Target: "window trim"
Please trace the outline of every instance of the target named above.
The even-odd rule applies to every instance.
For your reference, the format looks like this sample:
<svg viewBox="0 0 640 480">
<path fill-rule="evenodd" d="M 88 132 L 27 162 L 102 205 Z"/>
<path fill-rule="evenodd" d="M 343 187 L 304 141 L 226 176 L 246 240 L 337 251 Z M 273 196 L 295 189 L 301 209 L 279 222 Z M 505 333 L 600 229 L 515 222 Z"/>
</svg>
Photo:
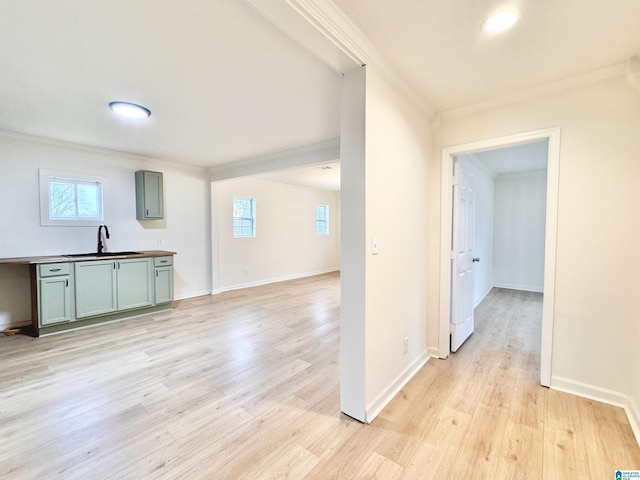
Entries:
<svg viewBox="0 0 640 480">
<path fill-rule="evenodd" d="M 256 199 L 251 197 L 235 196 L 233 198 L 232 224 L 233 236 L 235 238 L 256 238 Z M 247 201 L 251 201 L 251 217 L 235 217 L 235 204 L 237 200 Z M 252 233 L 248 235 L 242 234 L 237 234 L 236 229 L 235 220 L 238 219 L 251 220 Z"/>
<path fill-rule="evenodd" d="M 40 226 L 69 226 L 92 227 L 98 226 L 105 223 L 105 193 L 107 189 L 107 178 L 96 175 L 90 175 L 79 173 L 39 169 L 39 178 L 40 196 L 39 200 L 40 212 Z M 96 183 L 100 184 L 99 204 L 100 213 L 98 217 L 93 217 L 89 219 L 83 219 L 80 217 L 74 217 L 67 220 L 63 219 L 50 219 L 51 196 L 50 185 L 52 179 L 65 180 L 76 183 Z"/>
<path fill-rule="evenodd" d="M 329 205 L 325 204 L 317 204 L 315 212 L 316 235 L 321 236 L 327 236 L 330 234 L 329 223 Z M 318 218 L 318 209 L 321 208 L 324 210 L 324 220 Z M 323 221 L 324 227 L 324 232 L 319 231 L 319 223 Z"/>
</svg>

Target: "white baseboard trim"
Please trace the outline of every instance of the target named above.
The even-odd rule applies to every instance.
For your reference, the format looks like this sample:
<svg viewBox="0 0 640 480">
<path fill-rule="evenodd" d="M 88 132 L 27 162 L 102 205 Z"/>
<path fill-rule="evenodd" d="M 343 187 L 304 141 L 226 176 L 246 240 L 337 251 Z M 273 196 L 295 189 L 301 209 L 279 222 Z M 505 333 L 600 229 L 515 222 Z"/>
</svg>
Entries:
<svg viewBox="0 0 640 480">
<path fill-rule="evenodd" d="M 220 287 L 212 291 L 211 294 L 213 295 L 225 292 L 230 291 L 259 286 L 275 283 L 303 278 L 339 271 L 340 267 L 333 267 L 331 268 L 284 276 L 271 278 L 253 282 Z"/>
<path fill-rule="evenodd" d="M 626 403 L 625 407 L 625 411 L 639 447 L 640 447 L 640 410 L 635 402 L 632 397 L 628 397 L 627 405 Z"/>
<path fill-rule="evenodd" d="M 515 284 L 501 283 L 494 282 L 494 287 L 507 289 L 531 292 L 542 293 L 544 292 L 544 288 L 540 286 L 522 285 Z"/>
<path fill-rule="evenodd" d="M 560 377 L 552 376 L 551 385 L 551 389 L 597 401 L 624 409 L 638 445 L 640 446 L 640 410 L 632 398 L 622 393 L 590 385 Z"/>
<path fill-rule="evenodd" d="M 183 300 L 187 299 L 192 298 L 209 295 L 211 294 L 211 291 L 207 290 L 205 291 L 193 292 L 177 296 L 176 296 L 174 300 Z"/>
<path fill-rule="evenodd" d="M 365 410 L 365 423 L 371 423 L 375 418 L 391 401 L 395 396 L 427 362 L 429 358 L 426 351 L 420 355 L 376 398 Z"/>
<path fill-rule="evenodd" d="M 555 390 L 593 400 L 614 406 L 624 408 L 628 403 L 628 396 L 622 393 L 587 384 L 556 376 L 552 376 L 550 388 Z"/>
</svg>

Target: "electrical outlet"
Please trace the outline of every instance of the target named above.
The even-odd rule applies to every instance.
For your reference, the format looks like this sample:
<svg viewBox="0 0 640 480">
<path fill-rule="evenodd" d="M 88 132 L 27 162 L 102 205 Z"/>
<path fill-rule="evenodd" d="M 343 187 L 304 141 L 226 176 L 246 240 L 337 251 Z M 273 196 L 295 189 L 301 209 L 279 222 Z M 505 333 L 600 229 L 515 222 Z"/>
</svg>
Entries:
<svg viewBox="0 0 640 480">
<path fill-rule="evenodd" d="M 159 237 L 158 240 L 158 246 L 165 246 L 165 242 L 164 239 Z"/>
<path fill-rule="evenodd" d="M 408 353 L 408 346 L 409 338 L 407 337 L 405 337 L 403 341 L 403 352 L 404 354 Z"/>
</svg>

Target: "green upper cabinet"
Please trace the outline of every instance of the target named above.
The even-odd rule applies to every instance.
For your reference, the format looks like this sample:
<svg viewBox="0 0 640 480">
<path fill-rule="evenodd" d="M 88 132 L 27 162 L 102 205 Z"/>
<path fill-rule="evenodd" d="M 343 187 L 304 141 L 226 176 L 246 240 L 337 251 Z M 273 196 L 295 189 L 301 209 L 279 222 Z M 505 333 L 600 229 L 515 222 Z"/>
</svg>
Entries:
<svg viewBox="0 0 640 480">
<path fill-rule="evenodd" d="M 135 172 L 136 188 L 136 216 L 138 220 L 155 219 L 160 219 L 164 218 L 163 199 L 163 174 L 160 172 L 143 170 Z"/>
</svg>

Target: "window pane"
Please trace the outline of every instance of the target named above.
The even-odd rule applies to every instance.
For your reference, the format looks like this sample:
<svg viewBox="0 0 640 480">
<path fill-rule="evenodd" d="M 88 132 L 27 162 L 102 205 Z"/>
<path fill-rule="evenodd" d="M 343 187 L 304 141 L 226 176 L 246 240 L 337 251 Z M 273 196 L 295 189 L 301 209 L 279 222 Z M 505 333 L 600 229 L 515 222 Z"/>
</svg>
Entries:
<svg viewBox="0 0 640 480">
<path fill-rule="evenodd" d="M 55 219 L 59 219 L 74 218 L 76 215 L 76 208 L 75 191 L 73 183 L 57 181 L 50 181 L 50 218 Z"/>
<path fill-rule="evenodd" d="M 255 237 L 255 199 L 248 198 L 234 197 L 233 204 L 233 225 L 234 237 Z"/>
<path fill-rule="evenodd" d="M 328 215 L 329 217 L 328 205 L 316 205 L 316 235 L 328 235 Z"/>
<path fill-rule="evenodd" d="M 92 217 L 94 218 L 99 216 L 99 184 L 78 184 L 78 217 Z"/>
</svg>

